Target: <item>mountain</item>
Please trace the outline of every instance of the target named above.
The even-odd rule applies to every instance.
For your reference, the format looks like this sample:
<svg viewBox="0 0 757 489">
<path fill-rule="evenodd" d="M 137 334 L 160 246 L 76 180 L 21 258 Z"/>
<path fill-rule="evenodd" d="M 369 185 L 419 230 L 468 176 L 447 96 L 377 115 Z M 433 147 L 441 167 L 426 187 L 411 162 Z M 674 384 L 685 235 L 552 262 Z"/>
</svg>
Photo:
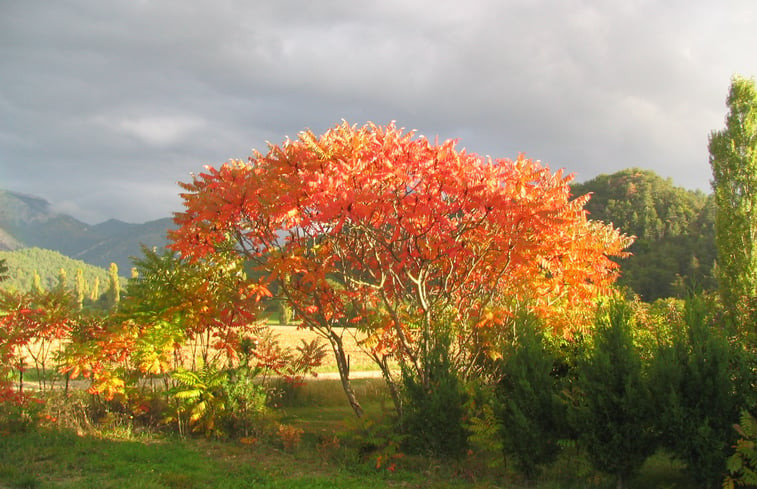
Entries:
<svg viewBox="0 0 757 489">
<path fill-rule="evenodd" d="M 112 262 L 117 264 L 121 275 L 127 275 L 132 265 L 130 256 L 141 256 L 141 244 L 151 247 L 163 247 L 167 244 L 166 233 L 173 223 L 170 218 L 161 219 L 141 224 L 134 224 L 112 219 L 96 225 L 88 225 L 68 215 L 53 211 L 49 202 L 38 197 L 4 190 L 0 190 L 0 250 L 15 250 L 23 248 L 37 247 L 57 251 L 65 255 L 99 267 L 107 268 Z"/>
<path fill-rule="evenodd" d="M 612 224 L 624 233 L 636 236 L 636 240 L 630 249 L 633 255 L 621 261 L 621 277 L 618 283 L 630 287 L 646 301 L 679 295 L 690 289 L 714 290 L 716 286 L 713 269 L 717 255 L 714 237 L 715 204 L 711 195 L 674 186 L 671 180 L 662 178 L 652 171 L 632 168 L 609 175 L 600 175 L 591 180 L 571 186 L 574 195 L 593 194 L 586 207 L 590 218 Z"/>
</svg>

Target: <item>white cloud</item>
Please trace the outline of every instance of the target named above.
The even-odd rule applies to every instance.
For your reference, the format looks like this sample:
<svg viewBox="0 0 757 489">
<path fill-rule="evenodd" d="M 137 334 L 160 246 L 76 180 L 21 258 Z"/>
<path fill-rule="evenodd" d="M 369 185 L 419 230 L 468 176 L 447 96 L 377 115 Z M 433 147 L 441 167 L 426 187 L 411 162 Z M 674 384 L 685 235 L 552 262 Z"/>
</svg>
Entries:
<svg viewBox="0 0 757 489">
<path fill-rule="evenodd" d="M 113 122 L 110 126 L 124 133 L 135 137 L 148 144 L 155 145 L 170 145 L 180 143 L 205 126 L 205 122 L 200 118 L 195 117 L 177 116 L 173 117 L 165 116 L 145 116 L 133 118 L 124 118 Z"/>
</svg>

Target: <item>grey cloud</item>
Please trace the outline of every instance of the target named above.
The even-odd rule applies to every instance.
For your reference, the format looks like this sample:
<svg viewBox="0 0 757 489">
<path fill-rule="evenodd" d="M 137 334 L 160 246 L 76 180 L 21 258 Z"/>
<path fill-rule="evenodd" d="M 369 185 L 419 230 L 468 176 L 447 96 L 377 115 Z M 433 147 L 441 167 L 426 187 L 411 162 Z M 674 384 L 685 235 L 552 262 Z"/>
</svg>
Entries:
<svg viewBox="0 0 757 489">
<path fill-rule="evenodd" d="M 750 47 L 757 44 L 753 6 L 747 1 L 606 2 L 582 0 L 563 2 L 513 0 L 502 2 L 393 1 L 369 3 L 335 0 L 321 2 L 224 0 L 220 1 L 80 0 L 31 2 L 8 0 L 0 8 L 0 187 L 40 194 L 90 222 L 115 217 L 136 222 L 166 216 L 178 208 L 176 180 L 187 180 L 190 172 L 234 158 L 245 158 L 253 148 L 265 150 L 265 140 L 277 143 L 307 127 L 319 133 L 344 118 L 353 123 L 397 121 L 399 125 L 433 138 L 456 138 L 471 152 L 511 158 L 520 152 L 579 174 L 579 180 L 631 166 L 652 168 L 683 186 L 708 188 L 707 134 L 722 125 L 729 76 L 735 72 L 757 75 L 757 62 Z"/>
</svg>

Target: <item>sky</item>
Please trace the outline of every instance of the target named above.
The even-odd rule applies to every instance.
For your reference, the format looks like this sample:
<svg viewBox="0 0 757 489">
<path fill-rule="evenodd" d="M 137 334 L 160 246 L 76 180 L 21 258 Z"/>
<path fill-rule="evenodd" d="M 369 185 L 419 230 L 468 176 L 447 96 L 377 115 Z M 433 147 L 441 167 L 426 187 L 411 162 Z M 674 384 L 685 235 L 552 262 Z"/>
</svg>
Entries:
<svg viewBox="0 0 757 489">
<path fill-rule="evenodd" d="M 728 87 L 733 74 L 757 77 L 757 4 L 752 0 L 621 0 L 385 0 L 370 2 L 343 0 L 0 0 L 0 188 L 43 197 L 57 209 L 92 225 L 110 218 L 138 223 L 170 216 L 182 209 L 177 182 L 191 180 L 190 173 L 248 156 L 310 128 L 318 135 L 344 120 L 352 124 L 395 124 L 434 140 L 454 139 L 469 152 L 500 158 L 515 158 L 519 153 L 575 175 L 578 182 L 634 166 L 653 170 L 681 187 L 711 191 L 707 144 L 710 132 L 724 127 Z"/>
</svg>

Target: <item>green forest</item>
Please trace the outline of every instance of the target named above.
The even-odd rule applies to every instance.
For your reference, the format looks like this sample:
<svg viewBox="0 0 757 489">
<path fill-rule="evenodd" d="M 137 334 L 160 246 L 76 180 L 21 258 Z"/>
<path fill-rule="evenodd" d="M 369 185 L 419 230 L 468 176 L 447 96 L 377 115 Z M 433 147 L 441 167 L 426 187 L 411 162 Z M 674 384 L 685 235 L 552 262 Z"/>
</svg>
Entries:
<svg viewBox="0 0 757 489">
<path fill-rule="evenodd" d="M 574 195 L 593 194 L 586 208 L 591 218 L 610 223 L 636 238 L 630 249 L 632 255 L 621 262 L 622 274 L 618 283 L 630 288 L 644 300 L 650 302 L 660 298 L 683 296 L 694 290 L 714 291 L 717 285 L 713 270 L 716 259 L 715 232 L 715 204 L 713 196 L 697 191 L 693 191 L 674 186 L 671 179 L 664 179 L 651 171 L 634 168 L 607 175 L 602 175 L 583 183 L 572 185 Z"/>
<path fill-rule="evenodd" d="M 70 258 L 55 251 L 37 248 L 25 248 L 13 251 L 0 251 L 0 260 L 4 260 L 8 269 L 7 279 L 3 281 L 0 287 L 7 290 L 30 291 L 35 285 L 35 274 L 39 281 L 38 286 L 44 289 L 52 289 L 60 285 L 62 275 L 65 287 L 76 287 L 76 281 L 80 279 L 84 290 L 89 298 L 93 293 L 98 296 L 108 284 L 108 271 L 103 268 Z M 76 278 L 80 273 L 82 278 Z"/>
</svg>

